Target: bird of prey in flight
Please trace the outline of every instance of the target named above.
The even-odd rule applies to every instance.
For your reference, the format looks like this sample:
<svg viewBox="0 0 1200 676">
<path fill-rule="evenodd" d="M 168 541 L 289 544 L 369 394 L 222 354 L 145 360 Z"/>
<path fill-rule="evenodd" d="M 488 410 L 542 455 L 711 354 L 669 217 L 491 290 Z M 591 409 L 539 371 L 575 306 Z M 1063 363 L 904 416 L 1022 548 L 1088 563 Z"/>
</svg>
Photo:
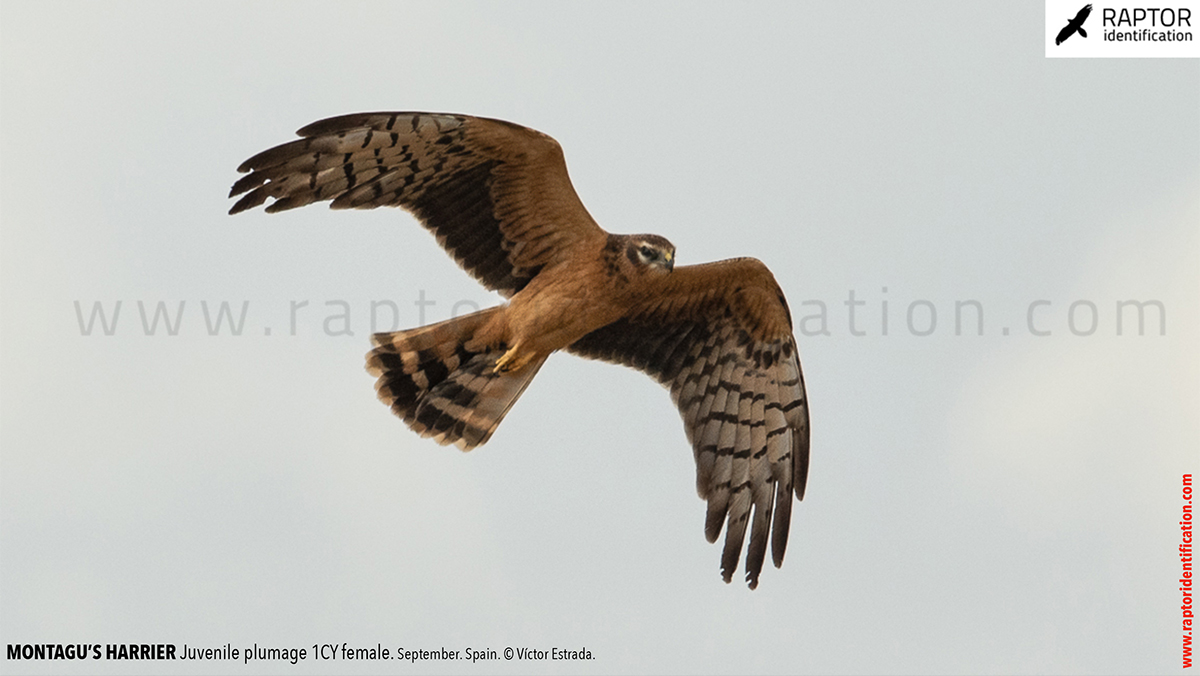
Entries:
<svg viewBox="0 0 1200 676">
<path fill-rule="evenodd" d="M 345 115 L 315 122 L 297 131 L 301 138 L 261 152 L 242 163 L 229 197 L 243 195 L 229 211 L 232 215 L 272 201 L 265 210 L 272 213 L 327 200 L 334 209 L 391 206 L 409 210 L 466 272 L 508 300 L 505 304 L 443 322 L 403 331 L 376 334 L 366 360 L 380 399 L 415 432 L 467 451 L 486 442 L 551 353 L 559 350 L 638 369 L 669 389 L 695 454 L 697 490 L 708 505 L 704 533 L 711 543 L 726 530 L 721 564 L 724 581 L 731 581 L 749 527 L 745 574 L 751 589 L 757 586 L 769 538 L 774 566 L 781 567 L 787 542 L 793 499 L 803 499 L 809 463 L 809 417 L 804 384 L 788 306 L 775 278 L 762 262 L 747 257 L 676 268 L 674 246 L 660 235 L 610 235 L 593 220 L 572 188 L 560 144 L 543 133 L 504 121 L 453 114 L 388 112 Z M 615 443 L 637 443 L 615 434 Z"/>
<path fill-rule="evenodd" d="M 1057 35 L 1055 44 L 1059 45 L 1069 38 L 1077 31 L 1082 37 L 1086 38 L 1087 34 L 1083 27 L 1084 23 L 1092 11 L 1092 4 L 1087 4 L 1077 13 L 1075 17 L 1068 22 L 1066 26 L 1061 29 Z"/>
</svg>

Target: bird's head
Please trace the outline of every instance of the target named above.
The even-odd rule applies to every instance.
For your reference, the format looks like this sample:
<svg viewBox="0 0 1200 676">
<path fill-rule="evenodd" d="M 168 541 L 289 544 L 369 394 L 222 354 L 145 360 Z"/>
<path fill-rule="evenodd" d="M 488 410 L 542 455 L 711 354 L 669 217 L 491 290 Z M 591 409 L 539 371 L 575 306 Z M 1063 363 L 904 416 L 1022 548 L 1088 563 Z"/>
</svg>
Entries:
<svg viewBox="0 0 1200 676">
<path fill-rule="evenodd" d="M 675 247 L 666 238 L 656 235 L 635 235 L 629 237 L 626 249 L 626 255 L 630 262 L 637 268 L 649 271 L 654 270 L 667 274 L 673 270 L 675 254 Z"/>
</svg>

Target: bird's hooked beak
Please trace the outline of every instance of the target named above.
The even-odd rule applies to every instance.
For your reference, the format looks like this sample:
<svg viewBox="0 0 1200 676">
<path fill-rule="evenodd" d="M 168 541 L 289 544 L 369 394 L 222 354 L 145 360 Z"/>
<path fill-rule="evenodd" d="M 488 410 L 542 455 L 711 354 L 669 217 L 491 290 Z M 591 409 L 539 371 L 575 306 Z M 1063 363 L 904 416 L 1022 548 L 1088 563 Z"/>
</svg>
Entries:
<svg viewBox="0 0 1200 676">
<path fill-rule="evenodd" d="M 674 251 L 665 251 L 664 255 L 668 272 L 673 271 L 674 263 Z"/>
</svg>

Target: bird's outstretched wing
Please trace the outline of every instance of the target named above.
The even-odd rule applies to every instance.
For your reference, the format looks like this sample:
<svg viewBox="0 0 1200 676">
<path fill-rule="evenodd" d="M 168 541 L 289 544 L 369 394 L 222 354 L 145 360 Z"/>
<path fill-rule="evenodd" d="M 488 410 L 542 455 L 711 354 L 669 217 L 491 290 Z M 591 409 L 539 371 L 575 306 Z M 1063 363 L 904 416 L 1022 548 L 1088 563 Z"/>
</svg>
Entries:
<svg viewBox="0 0 1200 676">
<path fill-rule="evenodd" d="M 745 573 L 751 588 L 755 588 L 764 560 L 769 533 L 774 566 L 782 564 L 787 542 L 793 493 L 802 500 L 807 475 L 809 455 L 809 421 L 804 384 L 786 302 L 769 269 L 755 259 L 735 259 L 702 265 L 681 267 L 647 287 L 644 298 L 625 318 L 590 333 L 567 348 L 570 353 L 638 368 L 668 388 L 681 413 L 697 466 L 697 491 L 708 503 L 705 534 L 714 543 L 725 525 L 726 536 L 722 559 L 723 578 L 729 582 L 737 566 L 748 523 L 751 527 Z"/>
<path fill-rule="evenodd" d="M 1078 12 L 1072 23 L 1076 26 L 1077 31 L 1081 37 L 1085 38 L 1087 37 L 1087 33 L 1083 26 L 1084 23 L 1092 10 L 1092 4 L 1087 4 Z"/>
<path fill-rule="evenodd" d="M 509 298 L 561 252 L 588 239 L 602 239 L 607 235 L 591 218 L 572 187 L 559 144 L 546 134 L 504 121 L 449 114 L 398 112 L 349 114 L 315 122 L 298 130 L 300 139 L 266 150 L 245 161 L 238 169 L 249 173 L 234 184 L 229 197 L 245 194 L 229 211 L 233 215 L 275 199 L 265 210 L 272 213 L 332 199 L 332 209 L 395 206 L 410 210 L 462 267 L 487 287 Z"/>
<path fill-rule="evenodd" d="M 1056 37 L 1055 44 L 1059 45 L 1073 34 L 1075 30 L 1074 23 L 1068 23 L 1068 25 L 1061 29 Z"/>
</svg>

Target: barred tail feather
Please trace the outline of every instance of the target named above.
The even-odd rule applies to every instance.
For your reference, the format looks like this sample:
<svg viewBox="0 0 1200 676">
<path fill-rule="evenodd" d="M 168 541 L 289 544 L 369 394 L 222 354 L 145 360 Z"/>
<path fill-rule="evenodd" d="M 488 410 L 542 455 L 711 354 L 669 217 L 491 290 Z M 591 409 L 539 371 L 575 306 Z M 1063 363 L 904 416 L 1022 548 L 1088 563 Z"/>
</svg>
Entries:
<svg viewBox="0 0 1200 676">
<path fill-rule="evenodd" d="M 374 334 L 371 339 L 376 346 L 367 356 L 367 371 L 378 378 L 376 388 L 379 398 L 414 431 L 443 445 L 454 444 L 465 452 L 487 442 L 505 416 L 544 363 L 544 358 L 515 372 L 493 372 L 496 361 L 503 353 L 502 346 L 492 350 L 467 348 L 474 335 L 500 308 L 486 310 L 413 330 Z"/>
</svg>

